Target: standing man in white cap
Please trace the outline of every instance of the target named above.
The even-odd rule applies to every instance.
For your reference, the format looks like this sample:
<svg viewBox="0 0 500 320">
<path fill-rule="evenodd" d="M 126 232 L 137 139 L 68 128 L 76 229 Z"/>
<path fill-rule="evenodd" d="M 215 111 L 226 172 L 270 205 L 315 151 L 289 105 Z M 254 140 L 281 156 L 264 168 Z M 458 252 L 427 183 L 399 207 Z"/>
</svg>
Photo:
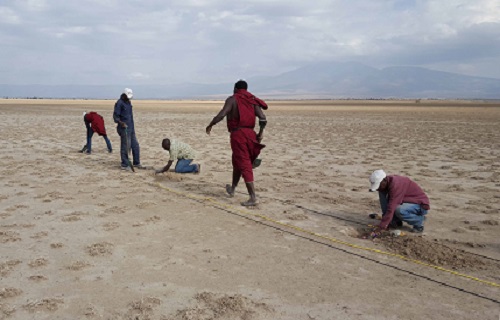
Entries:
<svg viewBox="0 0 500 320">
<path fill-rule="evenodd" d="M 133 116 L 131 100 L 133 97 L 133 91 L 126 87 L 120 97 L 115 104 L 114 109 L 113 118 L 117 126 L 117 131 L 121 138 L 120 150 L 121 160 L 121 170 L 131 170 L 128 160 L 127 139 L 132 151 L 134 167 L 143 168 L 140 162 L 140 148 L 136 137 Z"/>
<path fill-rule="evenodd" d="M 406 222 L 413 227 L 412 232 L 421 233 L 424 229 L 425 216 L 430 208 L 430 203 L 428 198 L 424 191 L 413 181 L 407 177 L 395 175 L 388 175 L 382 170 L 376 170 L 371 175 L 369 179 L 371 184 L 370 192 L 378 191 L 382 213 L 382 219 L 378 227 L 371 234 L 372 238 L 378 236 L 382 231 L 387 229 L 389 225 L 394 226 L 401 226 L 402 222 Z"/>
</svg>

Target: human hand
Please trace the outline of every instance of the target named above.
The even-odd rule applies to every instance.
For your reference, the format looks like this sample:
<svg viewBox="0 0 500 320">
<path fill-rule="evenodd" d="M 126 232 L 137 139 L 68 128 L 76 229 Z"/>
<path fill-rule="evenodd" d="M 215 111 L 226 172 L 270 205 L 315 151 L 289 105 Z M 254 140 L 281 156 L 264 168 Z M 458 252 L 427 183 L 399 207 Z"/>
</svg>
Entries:
<svg viewBox="0 0 500 320">
<path fill-rule="evenodd" d="M 257 135 L 257 140 L 259 143 L 263 140 L 264 134 L 262 133 Z"/>
<path fill-rule="evenodd" d="M 374 227 L 371 232 L 363 237 L 363 238 L 368 239 L 374 239 L 378 237 L 380 237 L 384 230 L 384 229 L 381 228 L 377 226 L 378 227 Z"/>
<path fill-rule="evenodd" d="M 123 128 L 127 128 L 127 124 L 125 122 L 121 122 L 121 125 Z"/>
<path fill-rule="evenodd" d="M 206 127 L 206 131 L 207 135 L 211 135 L 210 134 L 212 127 L 212 125 L 210 125 Z"/>
</svg>

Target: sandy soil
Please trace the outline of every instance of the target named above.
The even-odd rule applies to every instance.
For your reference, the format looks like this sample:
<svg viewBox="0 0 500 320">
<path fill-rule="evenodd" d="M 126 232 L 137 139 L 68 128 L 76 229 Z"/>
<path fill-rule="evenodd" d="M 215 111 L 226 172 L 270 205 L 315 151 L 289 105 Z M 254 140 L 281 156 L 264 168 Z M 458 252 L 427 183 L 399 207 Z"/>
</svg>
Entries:
<svg viewBox="0 0 500 320">
<path fill-rule="evenodd" d="M 230 149 L 225 125 L 221 123 L 207 137 L 205 127 L 223 104 L 219 101 L 134 101 L 135 117 L 142 163 L 159 169 L 169 157 L 160 147 L 163 137 L 179 138 L 197 150 L 203 171 L 200 175 L 179 175 L 171 172 L 155 177 L 149 169 L 134 173 L 119 170 L 119 139 L 112 121 L 112 101 L 0 100 L 0 128 L 3 139 L 0 143 L 0 319 L 161 319 L 165 320 L 258 319 L 499 319 L 500 307 L 500 106 L 479 102 L 318 101 L 271 101 L 261 167 L 256 170 L 256 183 L 260 205 L 246 210 L 238 205 L 247 198 L 242 186 L 234 198 L 225 197 L 224 186 L 231 178 Z M 368 174 L 381 167 L 389 173 L 407 175 L 419 183 L 429 195 L 432 207 L 422 237 L 407 233 L 398 239 L 387 237 L 374 242 L 359 237 L 371 222 L 366 215 L 378 211 L 377 195 L 368 192 Z M 115 152 L 109 155 L 102 137 L 94 136 L 92 156 L 77 153 L 85 143 L 85 129 L 81 115 L 84 110 L 103 114 Z M 402 255 L 391 256 L 371 249 Z M 404 260 L 401 256 L 426 263 Z M 425 264 L 446 268 L 441 270 Z"/>
</svg>

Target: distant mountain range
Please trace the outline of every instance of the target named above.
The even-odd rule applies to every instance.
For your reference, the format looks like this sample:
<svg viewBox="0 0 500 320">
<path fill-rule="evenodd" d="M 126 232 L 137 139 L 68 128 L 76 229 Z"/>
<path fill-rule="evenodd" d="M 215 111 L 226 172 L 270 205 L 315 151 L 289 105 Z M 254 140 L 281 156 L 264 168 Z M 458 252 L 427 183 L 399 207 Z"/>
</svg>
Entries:
<svg viewBox="0 0 500 320">
<path fill-rule="evenodd" d="M 500 79 L 475 77 L 415 67 L 396 66 L 379 69 L 352 62 L 342 63 L 327 62 L 308 65 L 276 76 L 262 76 L 247 79 L 250 91 L 261 97 L 269 99 L 429 99 L 500 99 Z M 121 85 L 18 85 L 0 84 L 0 98 L 50 98 L 83 99 L 115 99 L 123 89 Z M 172 85 L 128 85 L 133 89 L 137 99 L 222 99 L 232 94 L 233 83 L 205 84 L 195 83 L 185 83 Z"/>
</svg>

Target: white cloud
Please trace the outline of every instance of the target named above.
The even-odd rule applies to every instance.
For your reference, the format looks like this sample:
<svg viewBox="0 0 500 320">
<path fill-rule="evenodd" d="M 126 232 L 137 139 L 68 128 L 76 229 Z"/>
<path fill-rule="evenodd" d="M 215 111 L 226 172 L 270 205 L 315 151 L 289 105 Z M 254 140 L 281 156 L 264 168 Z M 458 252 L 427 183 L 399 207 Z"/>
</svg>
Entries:
<svg viewBox="0 0 500 320">
<path fill-rule="evenodd" d="M 142 73 L 140 72 L 132 72 L 128 77 L 128 79 L 133 80 L 146 80 L 150 78 L 150 76 Z"/>
<path fill-rule="evenodd" d="M 69 37 L 75 35 L 82 35 L 89 34 L 92 32 L 92 28 L 85 26 L 70 26 L 72 27 L 48 28 L 42 28 L 40 31 L 46 34 L 47 36 L 60 38 Z"/>
<path fill-rule="evenodd" d="M 46 0 L 24 0 L 26 1 L 21 1 L 20 5 L 27 9 L 27 10 L 34 11 L 42 11 L 46 9 L 48 7 L 47 2 Z"/>
<path fill-rule="evenodd" d="M 15 13 L 15 11 L 10 8 L 0 6 L 0 24 L 19 24 L 21 21 L 20 17 Z"/>
<path fill-rule="evenodd" d="M 150 83 L 179 82 L 197 80 L 203 82 L 233 81 L 237 77 L 279 73 L 314 61 L 358 61 L 377 67 L 405 64 L 500 78 L 500 61 L 499 34 L 496 30 L 500 23 L 500 5 L 497 0 L 458 1 L 422 0 L 360 0 L 353 2 L 334 0 L 320 0 L 312 2 L 297 0 L 253 0 L 242 2 L 229 2 L 221 0 L 174 0 L 167 3 L 162 0 L 98 0 L 76 1 L 54 0 L 49 1 L 37 0 L 24 1 L 4 0 L 0 10 L 0 39 L 2 46 L 0 53 L 0 65 L 8 69 L 43 55 L 46 62 L 44 66 L 31 65 L 20 73 L 8 70 L 0 74 L 0 83 L 26 82 L 83 83 L 87 81 L 115 84 L 123 80 Z M 80 68 L 81 61 L 87 61 L 85 69 Z"/>
</svg>

